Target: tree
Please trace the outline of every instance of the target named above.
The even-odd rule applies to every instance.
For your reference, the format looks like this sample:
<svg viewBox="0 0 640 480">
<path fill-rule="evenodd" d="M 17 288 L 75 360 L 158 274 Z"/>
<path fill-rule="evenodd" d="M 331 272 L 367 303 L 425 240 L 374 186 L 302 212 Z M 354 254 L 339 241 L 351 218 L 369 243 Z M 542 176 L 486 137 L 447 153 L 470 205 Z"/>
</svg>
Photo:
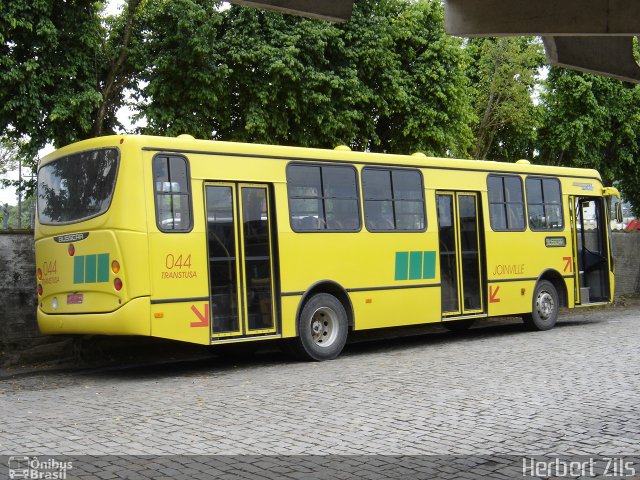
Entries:
<svg viewBox="0 0 640 480">
<path fill-rule="evenodd" d="M 627 199 L 636 207 L 640 204 L 640 87 L 603 77 L 552 67 L 546 83 L 546 88 L 542 98 L 545 108 L 539 138 L 540 161 L 550 164 L 592 168 L 599 170 L 606 185 L 617 184 Z"/>
<path fill-rule="evenodd" d="M 147 125 L 142 132 L 155 134 L 174 135 L 188 133 L 201 138 L 214 138 L 222 123 L 229 120 L 217 113 L 217 106 L 221 104 L 225 88 L 226 67 L 222 57 L 223 48 L 220 42 L 222 23 L 222 17 L 219 11 L 220 2 L 204 0 L 159 0 L 146 3 L 141 13 L 140 26 L 142 34 L 135 39 L 138 43 L 133 47 L 132 62 L 138 66 L 140 80 L 134 88 L 139 116 L 146 117 Z"/>
<path fill-rule="evenodd" d="M 17 150 L 15 145 L 7 138 L 0 137 L 0 174 L 2 177 L 0 180 L 0 185 L 7 186 L 9 181 L 4 178 L 7 173 L 18 168 Z"/>
<path fill-rule="evenodd" d="M 25 179 L 21 176 L 16 180 L 9 180 L 6 176 L 8 173 L 20 169 L 24 172 L 23 166 L 26 166 L 27 172 L 32 166 L 33 159 L 26 156 L 28 149 L 24 140 L 14 140 L 7 137 L 0 136 L 0 174 L 2 178 L 0 178 L 0 188 L 10 187 L 14 187 L 24 196 L 31 196 L 35 187 L 35 182 L 31 175 L 27 175 Z"/>
<path fill-rule="evenodd" d="M 138 92 L 138 110 L 149 119 L 144 132 L 166 134 L 190 133 L 205 138 L 328 147 L 343 143 L 362 149 L 405 153 L 417 150 L 440 155 L 465 152 L 471 142 L 470 120 L 472 116 L 463 67 L 464 56 L 458 40 L 444 36 L 440 1 L 364 0 L 357 2 L 352 21 L 341 25 L 239 7 L 220 11 L 212 2 L 204 0 L 182 0 L 171 2 L 159 1 L 146 13 L 140 61 L 146 65 Z"/>
<path fill-rule="evenodd" d="M 2 2 L 0 9 L 0 129 L 7 137 L 17 140 L 27 137 L 28 141 L 25 146 L 35 159 L 37 151 L 50 141 L 61 145 L 90 134 L 92 113 L 99 103 L 100 97 L 96 87 L 96 55 L 101 43 L 101 28 L 96 2 L 88 0 L 75 0 L 71 9 L 61 0 L 39 0 Z"/>
<path fill-rule="evenodd" d="M 122 127 L 116 117 L 117 110 L 125 104 L 125 89 L 133 87 L 139 80 L 138 66 L 129 58 L 133 56 L 132 47 L 135 43 L 133 38 L 142 35 L 140 28 L 140 19 L 143 9 L 142 0 L 127 0 L 120 15 L 104 18 L 104 24 L 102 48 L 102 58 L 99 64 L 99 73 L 97 86 L 101 98 L 97 109 L 93 114 L 93 124 L 90 136 L 98 136 L 114 133 L 115 129 Z"/>
<path fill-rule="evenodd" d="M 538 39 L 527 37 L 503 38 L 481 38 L 468 40 L 465 47 L 472 59 L 468 68 L 468 74 L 472 84 L 473 105 L 477 116 L 477 122 L 474 127 L 475 143 L 472 153 L 473 158 L 511 161 L 520 158 L 533 158 L 534 148 L 539 118 L 539 111 L 534 100 L 538 73 L 544 62 L 543 47 Z"/>
<path fill-rule="evenodd" d="M 471 124 L 473 117 L 465 71 L 467 57 L 461 47 L 461 41 L 444 34 L 442 2 L 424 0 L 415 2 L 398 1 L 362 2 L 356 4 L 353 20 L 344 27 L 349 39 L 348 49 L 354 56 L 353 67 L 357 70 L 363 93 L 363 101 L 356 105 L 357 109 L 365 113 L 355 145 L 377 151 L 407 153 L 419 150 L 426 154 L 464 156 L 472 142 Z"/>
<path fill-rule="evenodd" d="M 112 132 L 117 126 L 115 112 L 123 101 L 123 90 L 131 80 L 132 71 L 127 69 L 126 58 L 127 48 L 133 27 L 134 15 L 140 0 L 130 0 L 120 17 L 103 19 L 100 15 L 102 4 L 93 0 L 14 0 L 0 3 L 0 129 L 3 139 L 19 145 L 19 153 L 27 160 L 25 164 L 34 170 L 38 151 L 48 143 L 58 147 L 81 139 Z"/>
<path fill-rule="evenodd" d="M 9 229 L 27 229 L 32 228 L 32 217 L 34 206 L 34 198 L 28 198 L 23 200 L 20 206 L 11 206 L 7 204 L 0 204 L 0 229 L 6 230 Z"/>
</svg>

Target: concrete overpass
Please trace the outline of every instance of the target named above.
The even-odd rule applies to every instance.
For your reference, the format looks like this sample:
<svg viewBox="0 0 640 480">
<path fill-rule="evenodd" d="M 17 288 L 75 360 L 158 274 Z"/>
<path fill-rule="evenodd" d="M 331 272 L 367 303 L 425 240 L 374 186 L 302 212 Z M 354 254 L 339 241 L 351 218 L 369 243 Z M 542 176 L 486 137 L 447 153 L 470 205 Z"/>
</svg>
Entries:
<svg viewBox="0 0 640 480">
<path fill-rule="evenodd" d="M 543 37 L 548 60 L 551 64 L 604 75 L 625 81 L 640 83 L 640 66 L 633 55 L 633 36 L 640 36 L 640 1 L 635 0 L 445 0 L 445 30 L 454 36 L 504 36 L 533 35 Z M 333 21 L 346 21 L 350 19 L 354 0 L 231 0 L 235 3 Z"/>
</svg>

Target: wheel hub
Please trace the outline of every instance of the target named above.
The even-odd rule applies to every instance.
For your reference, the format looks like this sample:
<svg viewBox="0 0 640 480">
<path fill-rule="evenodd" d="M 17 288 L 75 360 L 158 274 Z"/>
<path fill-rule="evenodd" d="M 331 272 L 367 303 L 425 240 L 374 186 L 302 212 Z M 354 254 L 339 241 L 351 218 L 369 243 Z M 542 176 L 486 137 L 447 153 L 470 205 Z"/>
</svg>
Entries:
<svg viewBox="0 0 640 480">
<path fill-rule="evenodd" d="M 322 307 L 315 311 L 310 324 L 311 336 L 316 345 L 323 347 L 328 347 L 335 341 L 338 331 L 338 325 L 337 314 L 331 309 L 327 307 Z"/>
<path fill-rule="evenodd" d="M 550 318 L 553 313 L 555 308 L 555 304 L 552 296 L 546 291 L 542 291 L 539 295 L 536 304 L 538 313 L 542 319 L 546 320 Z"/>
<path fill-rule="evenodd" d="M 321 322 L 317 320 L 315 320 L 312 325 L 312 330 L 314 335 L 318 335 L 322 333 L 323 327 Z"/>
</svg>

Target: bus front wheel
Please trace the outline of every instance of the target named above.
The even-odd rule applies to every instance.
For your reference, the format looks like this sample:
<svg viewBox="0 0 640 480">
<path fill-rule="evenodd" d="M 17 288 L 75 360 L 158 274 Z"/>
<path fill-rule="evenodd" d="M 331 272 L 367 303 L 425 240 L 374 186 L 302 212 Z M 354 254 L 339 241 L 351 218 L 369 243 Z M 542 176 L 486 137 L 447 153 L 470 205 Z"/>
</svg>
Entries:
<svg viewBox="0 0 640 480">
<path fill-rule="evenodd" d="M 557 321 L 559 308 L 559 297 L 555 286 L 549 281 L 543 280 L 538 283 L 534 292 L 532 304 L 532 313 L 524 316 L 523 321 L 528 329 L 541 331 L 548 330 L 554 327 Z"/>
<path fill-rule="evenodd" d="M 347 315 L 343 305 L 337 298 L 332 295 L 324 293 L 320 293 L 313 296 L 306 302 L 298 319 L 298 337 L 290 340 L 293 353 L 300 358 L 308 360 L 320 361 L 334 359 L 340 354 L 347 340 L 348 326 Z"/>
</svg>

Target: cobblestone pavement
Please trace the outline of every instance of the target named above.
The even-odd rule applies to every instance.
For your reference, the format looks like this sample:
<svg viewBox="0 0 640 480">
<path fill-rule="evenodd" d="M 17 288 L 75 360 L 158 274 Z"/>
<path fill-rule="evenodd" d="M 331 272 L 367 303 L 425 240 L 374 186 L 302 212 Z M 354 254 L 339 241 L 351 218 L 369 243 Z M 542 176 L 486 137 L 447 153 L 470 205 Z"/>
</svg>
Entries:
<svg viewBox="0 0 640 480">
<path fill-rule="evenodd" d="M 268 353 L 238 362 L 215 360 L 94 372 L 46 373 L 0 380 L 0 455 L 320 455 L 504 455 L 602 455 L 631 456 L 640 454 L 640 309 L 633 307 L 574 311 L 561 318 L 556 328 L 547 332 L 526 332 L 518 321 L 493 322 L 462 334 L 444 333 L 439 326 L 425 329 L 420 335 L 349 344 L 340 358 L 325 363 L 295 363 L 279 353 Z"/>
</svg>

